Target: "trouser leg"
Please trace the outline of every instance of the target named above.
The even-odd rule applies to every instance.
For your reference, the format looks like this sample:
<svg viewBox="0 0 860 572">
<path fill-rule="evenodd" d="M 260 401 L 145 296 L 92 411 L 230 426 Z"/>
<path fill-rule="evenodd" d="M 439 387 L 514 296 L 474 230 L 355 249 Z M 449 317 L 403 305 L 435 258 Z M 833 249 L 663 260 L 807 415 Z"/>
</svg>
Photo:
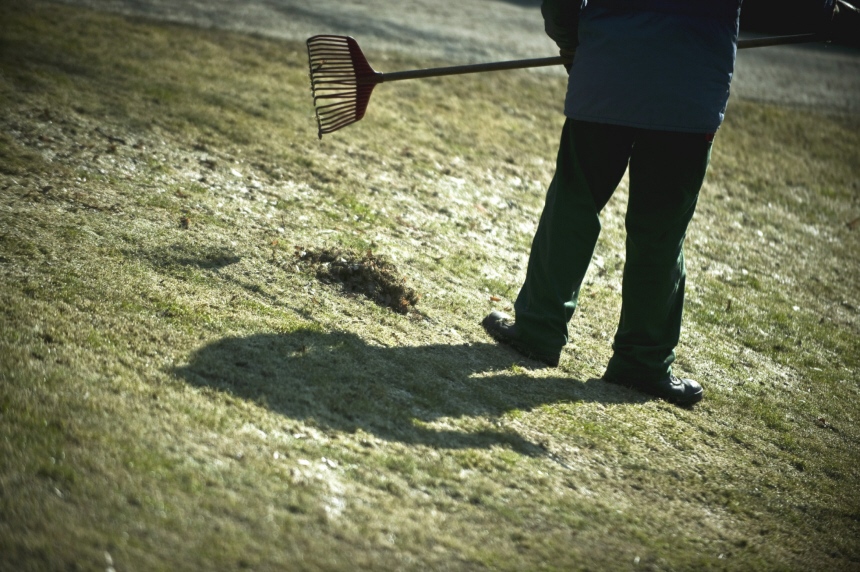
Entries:
<svg viewBox="0 0 860 572">
<path fill-rule="evenodd" d="M 525 281 L 515 303 L 516 323 L 525 341 L 537 349 L 553 352 L 564 346 L 568 340 L 567 325 L 576 307 L 581 284 L 591 259 L 601 226 L 598 216 L 623 176 L 630 156 L 633 130 L 623 127 L 567 120 L 562 135 L 554 178 L 548 190 L 544 207 L 532 245 Z"/>
<path fill-rule="evenodd" d="M 693 215 L 710 156 L 711 143 L 705 135 L 643 131 L 639 131 L 631 154 L 629 200 L 625 223 L 627 232 L 625 263 L 622 288 L 622 310 L 613 346 L 614 354 L 607 367 L 606 376 L 614 379 L 650 381 L 660 379 L 669 373 L 675 357 L 674 349 L 679 340 L 684 299 L 685 277 L 683 245 L 688 225 Z"/>
</svg>

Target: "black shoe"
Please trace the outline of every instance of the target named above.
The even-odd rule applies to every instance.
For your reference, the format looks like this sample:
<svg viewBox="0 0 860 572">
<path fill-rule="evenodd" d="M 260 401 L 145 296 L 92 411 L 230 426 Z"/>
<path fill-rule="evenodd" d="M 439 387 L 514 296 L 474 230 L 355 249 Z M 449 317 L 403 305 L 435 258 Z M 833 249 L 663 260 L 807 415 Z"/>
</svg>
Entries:
<svg viewBox="0 0 860 572">
<path fill-rule="evenodd" d="M 498 311 L 494 311 L 482 320 L 482 325 L 488 334 L 496 340 L 511 347 L 528 358 L 541 362 L 551 367 L 557 367 L 559 363 L 560 352 L 552 354 L 535 350 L 523 342 L 519 338 L 519 333 L 513 320 L 509 315 Z"/>
<path fill-rule="evenodd" d="M 682 379 L 670 374 L 663 378 L 652 382 L 648 382 L 612 379 L 604 375 L 604 381 L 628 387 L 682 406 L 690 406 L 702 400 L 703 396 L 703 388 L 697 381 L 689 379 Z"/>
</svg>

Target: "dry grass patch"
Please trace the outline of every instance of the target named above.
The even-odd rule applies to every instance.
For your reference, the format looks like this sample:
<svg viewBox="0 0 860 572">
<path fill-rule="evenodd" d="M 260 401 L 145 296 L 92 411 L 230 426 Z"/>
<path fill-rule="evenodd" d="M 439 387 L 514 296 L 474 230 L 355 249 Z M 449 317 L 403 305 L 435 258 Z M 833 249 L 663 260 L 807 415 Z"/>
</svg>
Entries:
<svg viewBox="0 0 860 572">
<path fill-rule="evenodd" d="M 312 269 L 317 277 L 324 282 L 340 284 L 346 294 L 361 294 L 382 306 L 387 307 L 401 314 L 407 314 L 418 303 L 420 296 L 417 292 L 408 286 L 395 265 L 384 257 L 375 255 L 371 250 L 361 253 L 335 248 L 324 248 L 318 251 L 308 250 L 296 245 L 296 257 L 300 263 Z"/>
</svg>

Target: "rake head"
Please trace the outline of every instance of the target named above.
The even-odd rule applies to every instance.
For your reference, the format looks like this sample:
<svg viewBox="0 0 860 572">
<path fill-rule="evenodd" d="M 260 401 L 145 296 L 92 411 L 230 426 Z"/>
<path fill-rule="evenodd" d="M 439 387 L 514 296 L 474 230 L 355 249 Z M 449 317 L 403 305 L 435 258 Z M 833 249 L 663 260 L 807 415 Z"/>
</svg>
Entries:
<svg viewBox="0 0 860 572">
<path fill-rule="evenodd" d="M 307 39 L 311 86 L 319 131 L 319 137 L 326 133 L 330 133 L 363 119 L 373 88 L 381 81 L 381 75 L 372 69 L 353 37 L 330 35 L 318 35 Z"/>
</svg>

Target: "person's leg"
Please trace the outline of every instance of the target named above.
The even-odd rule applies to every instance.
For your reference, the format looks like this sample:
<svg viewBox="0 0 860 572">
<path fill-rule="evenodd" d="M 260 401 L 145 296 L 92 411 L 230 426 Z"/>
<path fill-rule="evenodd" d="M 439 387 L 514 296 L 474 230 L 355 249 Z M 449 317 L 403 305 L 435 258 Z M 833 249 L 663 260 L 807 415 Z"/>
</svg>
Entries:
<svg viewBox="0 0 860 572">
<path fill-rule="evenodd" d="M 627 239 L 622 291 L 622 311 L 613 346 L 614 354 L 609 363 L 604 377 L 609 380 L 646 384 L 671 377 L 671 365 L 675 358 L 674 350 L 679 340 L 684 299 L 685 277 L 683 246 L 687 228 L 693 214 L 709 162 L 711 146 L 710 138 L 702 134 L 692 134 L 640 131 L 636 137 L 630 162 L 630 190 L 626 221 Z"/>
<path fill-rule="evenodd" d="M 568 341 L 567 325 L 576 307 L 580 287 L 590 262 L 601 227 L 598 215 L 624 175 L 630 155 L 634 130 L 626 127 L 567 120 L 562 135 L 555 174 L 547 194 L 545 204 L 531 248 L 526 278 L 515 304 L 515 322 L 522 340 L 534 349 L 556 355 Z"/>
</svg>

